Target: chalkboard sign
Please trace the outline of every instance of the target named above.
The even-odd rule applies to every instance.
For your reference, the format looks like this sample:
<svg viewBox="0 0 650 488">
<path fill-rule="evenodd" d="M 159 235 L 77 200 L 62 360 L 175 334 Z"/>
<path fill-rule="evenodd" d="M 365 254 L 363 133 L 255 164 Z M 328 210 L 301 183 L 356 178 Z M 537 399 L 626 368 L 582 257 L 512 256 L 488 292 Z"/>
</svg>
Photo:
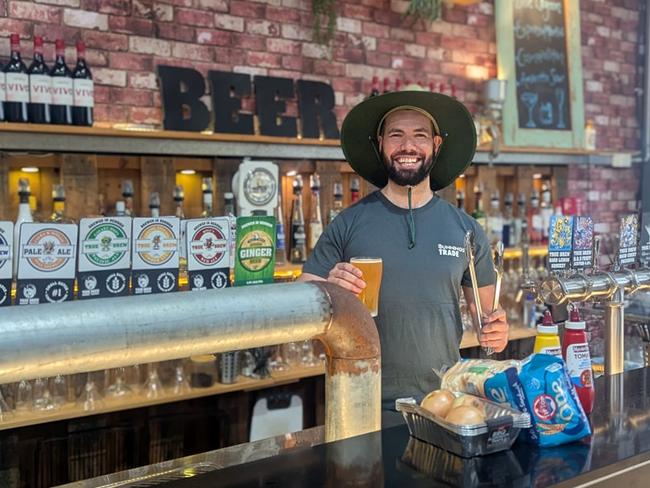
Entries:
<svg viewBox="0 0 650 488">
<path fill-rule="evenodd" d="M 573 0 L 495 0 L 495 14 L 498 60 L 498 78 L 506 81 L 506 97 L 503 109 L 503 139 L 506 146 L 568 148 L 584 148 L 584 106 L 582 73 L 580 23 L 580 2 Z"/>
<path fill-rule="evenodd" d="M 569 78 L 566 28 L 563 0 L 514 0 L 513 5 L 517 108 L 519 129 L 536 129 L 571 130 Z"/>
</svg>

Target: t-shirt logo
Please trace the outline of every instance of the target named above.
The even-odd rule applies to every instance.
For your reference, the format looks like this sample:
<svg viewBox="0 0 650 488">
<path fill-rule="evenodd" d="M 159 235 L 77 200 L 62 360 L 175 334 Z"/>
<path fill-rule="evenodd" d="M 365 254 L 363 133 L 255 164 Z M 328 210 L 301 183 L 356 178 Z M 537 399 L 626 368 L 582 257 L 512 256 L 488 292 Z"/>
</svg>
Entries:
<svg viewBox="0 0 650 488">
<path fill-rule="evenodd" d="M 438 254 L 441 256 L 449 256 L 459 258 L 461 257 L 461 253 L 464 254 L 466 250 L 462 247 L 452 245 L 444 244 L 437 244 Z"/>
</svg>

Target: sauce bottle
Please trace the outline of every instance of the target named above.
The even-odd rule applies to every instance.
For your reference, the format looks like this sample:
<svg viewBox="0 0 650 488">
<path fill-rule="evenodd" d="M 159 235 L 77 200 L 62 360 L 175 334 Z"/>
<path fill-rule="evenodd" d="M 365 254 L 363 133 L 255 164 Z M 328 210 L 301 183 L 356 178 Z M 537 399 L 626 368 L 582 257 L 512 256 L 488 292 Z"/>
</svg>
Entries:
<svg viewBox="0 0 650 488">
<path fill-rule="evenodd" d="M 541 353 L 551 355 L 562 359 L 562 351 L 560 341 L 558 334 L 558 327 L 553 322 L 552 316 L 549 310 L 544 311 L 543 323 L 537 326 L 537 334 L 534 345 L 534 353 Z"/>
<path fill-rule="evenodd" d="M 586 326 L 585 322 L 581 320 L 578 309 L 573 307 L 570 312 L 569 320 L 565 322 L 564 330 L 562 351 L 567 367 L 568 372 L 575 387 L 582 406 L 587 414 L 591 413 L 594 403 L 595 392 L 593 383 L 592 368 L 589 349 L 585 330 Z"/>
</svg>

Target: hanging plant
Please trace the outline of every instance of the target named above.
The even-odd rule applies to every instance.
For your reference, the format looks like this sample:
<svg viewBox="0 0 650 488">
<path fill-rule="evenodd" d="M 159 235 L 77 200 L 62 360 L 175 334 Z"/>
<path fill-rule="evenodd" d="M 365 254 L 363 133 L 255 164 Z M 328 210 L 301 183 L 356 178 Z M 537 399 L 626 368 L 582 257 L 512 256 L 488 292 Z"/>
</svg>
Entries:
<svg viewBox="0 0 650 488">
<path fill-rule="evenodd" d="M 312 0 L 313 25 L 314 39 L 318 43 L 326 45 L 330 43 L 334 36 L 336 21 L 336 0 Z"/>
<path fill-rule="evenodd" d="M 410 0 L 409 6 L 406 12 L 406 16 L 413 18 L 414 22 L 420 20 L 431 22 L 441 18 L 443 0 Z"/>
</svg>

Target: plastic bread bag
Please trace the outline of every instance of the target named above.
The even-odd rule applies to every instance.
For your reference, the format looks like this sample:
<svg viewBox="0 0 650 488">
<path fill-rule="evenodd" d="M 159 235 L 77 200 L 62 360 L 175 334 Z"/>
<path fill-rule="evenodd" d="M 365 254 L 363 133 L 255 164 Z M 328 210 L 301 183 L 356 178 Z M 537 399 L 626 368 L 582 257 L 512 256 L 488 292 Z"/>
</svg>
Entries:
<svg viewBox="0 0 650 488">
<path fill-rule="evenodd" d="M 538 442 L 539 446 L 555 446 L 575 441 L 591 435 L 591 428 L 573 385 L 569 377 L 563 360 L 554 356 L 543 354 L 533 354 L 522 362 L 519 375 L 525 394 L 533 424 L 537 430 Z"/>
<path fill-rule="evenodd" d="M 457 363 L 445 372 L 441 381 L 441 388 L 470 394 L 484 398 L 496 403 L 505 404 L 518 411 L 530 414 L 523 387 L 519 377 L 518 370 L 520 366 L 520 361 L 514 360 L 501 361 L 485 359 L 467 359 Z M 537 432 L 535 427 L 522 432 L 523 439 L 530 442 L 537 443 Z"/>
</svg>

